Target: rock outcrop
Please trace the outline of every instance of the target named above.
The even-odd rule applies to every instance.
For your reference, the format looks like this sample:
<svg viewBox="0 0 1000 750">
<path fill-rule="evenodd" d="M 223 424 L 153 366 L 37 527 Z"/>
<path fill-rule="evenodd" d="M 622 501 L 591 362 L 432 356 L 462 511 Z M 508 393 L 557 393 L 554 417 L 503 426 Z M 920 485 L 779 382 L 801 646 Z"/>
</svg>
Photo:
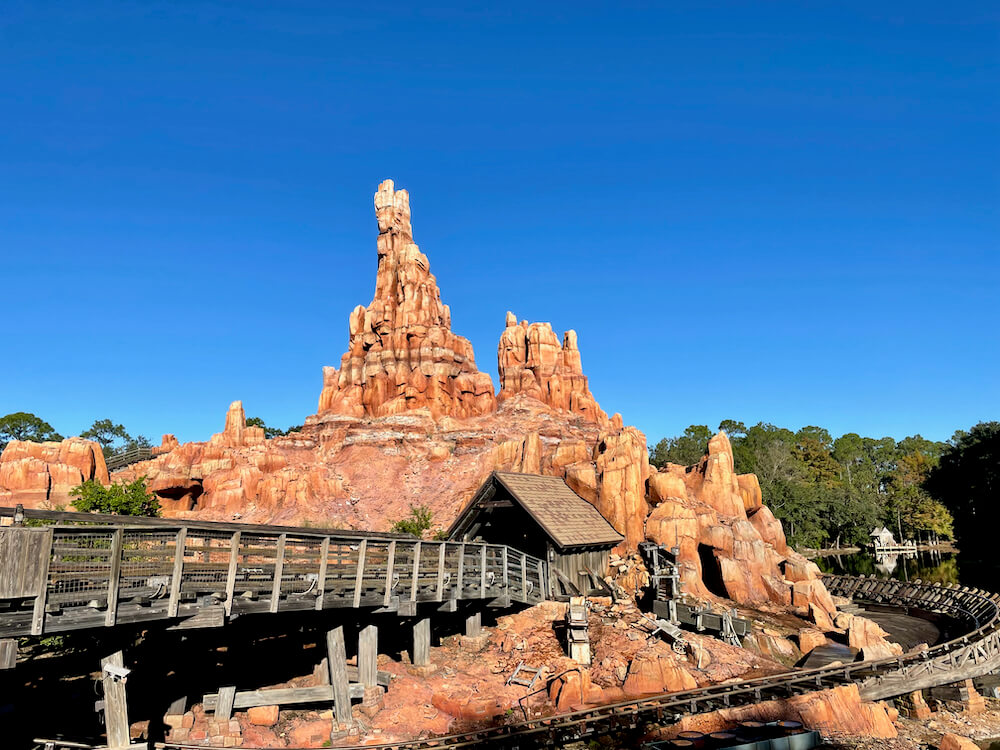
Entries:
<svg viewBox="0 0 1000 750">
<path fill-rule="evenodd" d="M 549 323 L 518 322 L 515 315 L 507 311 L 506 326 L 498 344 L 498 366 L 500 389 L 497 397 L 500 401 L 522 393 L 543 402 L 554 409 L 577 413 L 602 425 L 607 422 L 607 416 L 600 408 L 589 390 L 587 377 L 583 373 L 576 331 L 565 331 L 561 345 Z"/>
<path fill-rule="evenodd" d="M 84 481 L 95 480 L 104 484 L 109 484 L 109 475 L 102 450 L 98 444 L 89 440 L 76 437 L 57 442 L 11 441 L 0 456 L 0 505 L 22 504 L 32 508 L 67 505 L 72 502 L 69 491 Z"/>
<path fill-rule="evenodd" d="M 496 403 L 491 377 L 477 370 L 470 341 L 451 332 L 450 309 L 441 302 L 440 293 L 427 258 L 413 241 L 408 192 L 394 189 L 393 180 L 385 180 L 375 195 L 375 210 L 378 223 L 378 265 L 375 295 L 368 307 L 358 305 L 349 316 L 349 349 L 342 357 L 340 369 L 326 368 L 318 412 L 356 416 L 389 416 L 427 407 L 433 416 L 470 417 L 494 412 Z"/>
</svg>

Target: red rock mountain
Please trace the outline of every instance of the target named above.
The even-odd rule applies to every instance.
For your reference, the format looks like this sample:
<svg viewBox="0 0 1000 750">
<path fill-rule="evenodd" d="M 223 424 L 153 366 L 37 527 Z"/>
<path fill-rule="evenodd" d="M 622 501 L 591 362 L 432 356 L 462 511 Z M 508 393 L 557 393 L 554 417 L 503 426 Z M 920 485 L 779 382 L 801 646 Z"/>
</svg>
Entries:
<svg viewBox="0 0 1000 750">
<path fill-rule="evenodd" d="M 711 440 L 706 458 L 692 467 L 669 466 L 661 472 L 649 466 L 646 436 L 600 409 L 583 374 L 576 334 L 569 330 L 560 342 L 549 324 L 520 322 L 509 312 L 498 346 L 499 396 L 495 396 L 490 376 L 477 370 L 470 341 L 455 334 L 426 256 L 413 244 L 408 193 L 386 180 L 375 195 L 378 266 L 374 298 L 367 307 L 358 306 L 350 315 L 348 348 L 338 369 L 326 368 L 317 414 L 307 417 L 302 431 L 267 440 L 260 428 L 247 427 L 241 401 L 231 404 L 222 431 L 206 442 L 179 444 L 166 435 L 158 456 L 115 474 L 121 481 L 145 474 L 168 515 L 385 530 L 408 513 L 411 505 L 428 505 L 438 528 L 447 527 L 492 469 L 560 475 L 582 496 L 595 505 L 624 537 L 623 552 L 633 551 L 644 538 L 679 548 L 687 590 L 706 597 L 723 596 L 742 603 L 793 603 L 827 620 L 836 612 L 812 565 L 788 549 L 780 526 L 764 505 L 756 477 L 735 475 L 730 441 L 721 433 Z M 32 505 L 54 498 L 53 487 L 65 488 L 64 468 L 81 441 L 41 448 L 12 443 L 0 460 L 0 498 Z M 74 476 L 107 478 L 98 450 Z"/>
</svg>

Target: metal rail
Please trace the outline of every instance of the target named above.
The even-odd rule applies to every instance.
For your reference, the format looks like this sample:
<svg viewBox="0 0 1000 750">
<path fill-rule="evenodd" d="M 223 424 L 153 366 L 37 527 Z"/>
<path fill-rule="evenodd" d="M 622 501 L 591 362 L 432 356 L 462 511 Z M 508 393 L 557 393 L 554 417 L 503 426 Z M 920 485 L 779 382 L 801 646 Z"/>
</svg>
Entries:
<svg viewBox="0 0 1000 750">
<path fill-rule="evenodd" d="M 1000 668 L 1000 596 L 976 589 L 917 582 L 908 583 L 871 578 L 824 576 L 824 581 L 832 593 L 861 602 L 887 604 L 936 612 L 961 621 L 973 629 L 963 636 L 927 649 L 897 657 L 808 670 L 800 670 L 728 684 L 617 703 L 586 710 L 517 722 L 459 734 L 367 746 L 387 750 L 421 750 L 432 747 L 465 748 L 487 746 L 514 748 L 519 747 L 556 746 L 593 736 L 634 729 L 648 722 L 670 724 L 687 715 L 801 694 L 856 682 L 864 699 L 875 700 L 981 675 Z M 180 743 L 155 743 L 162 750 L 193 750 L 199 746 Z"/>
<path fill-rule="evenodd" d="M 370 608 L 412 616 L 422 602 L 446 606 L 460 600 L 486 600 L 499 605 L 538 603 L 546 598 L 544 562 L 502 545 L 418 540 L 411 536 L 348 533 L 232 524 L 204 524 L 155 519 L 156 523 L 122 524 L 122 517 L 71 514 L 85 517 L 89 525 L 0 528 L 0 637 L 8 638 L 176 618 L 191 618 L 187 627 L 220 626 L 237 615 L 346 608 Z M 24 511 L 29 519 L 40 514 Z"/>
</svg>

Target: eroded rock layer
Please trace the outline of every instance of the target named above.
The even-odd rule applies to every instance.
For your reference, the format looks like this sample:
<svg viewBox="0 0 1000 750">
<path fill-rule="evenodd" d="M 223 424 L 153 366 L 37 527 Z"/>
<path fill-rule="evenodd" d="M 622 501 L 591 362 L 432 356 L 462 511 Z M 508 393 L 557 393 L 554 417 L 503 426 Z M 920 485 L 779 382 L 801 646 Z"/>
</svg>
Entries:
<svg viewBox="0 0 1000 750">
<path fill-rule="evenodd" d="M 451 332 L 450 309 L 442 303 L 435 277 L 431 274 L 428 259 L 413 242 L 408 191 L 395 189 L 392 180 L 385 180 L 375 195 L 375 210 L 378 223 L 378 265 L 375 294 L 371 304 L 354 308 L 349 320 L 349 349 L 342 357 L 340 369 L 324 368 L 324 383 L 317 411 L 352 416 L 388 416 L 426 407 L 433 416 L 471 417 L 494 412 L 496 403 L 491 377 L 477 370 L 470 341 Z"/>
<path fill-rule="evenodd" d="M 520 393 L 526 394 L 556 409 L 575 413 L 602 424 L 607 423 L 607 416 L 600 408 L 589 390 L 587 377 L 583 373 L 576 331 L 566 331 L 561 344 L 549 323 L 518 322 L 514 313 L 507 312 L 506 326 L 498 344 L 498 368 L 500 387 L 498 397 L 500 401 Z"/>
<path fill-rule="evenodd" d="M 92 441 L 76 437 L 57 442 L 10 441 L 0 456 L 0 505 L 22 504 L 26 507 L 50 507 L 69 504 L 72 499 L 69 494 L 70 490 L 85 481 L 96 480 L 104 484 L 109 483 L 109 475 L 102 450 L 98 444 Z"/>
</svg>

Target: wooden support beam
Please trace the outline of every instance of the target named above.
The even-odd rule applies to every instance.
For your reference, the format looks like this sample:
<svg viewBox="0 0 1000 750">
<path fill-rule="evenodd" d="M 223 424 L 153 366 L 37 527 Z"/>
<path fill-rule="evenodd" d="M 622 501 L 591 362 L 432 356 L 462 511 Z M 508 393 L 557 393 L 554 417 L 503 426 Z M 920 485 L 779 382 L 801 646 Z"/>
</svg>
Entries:
<svg viewBox="0 0 1000 750">
<path fill-rule="evenodd" d="M 386 572 L 386 579 L 383 602 L 383 606 L 389 606 L 391 598 L 392 582 L 395 559 L 396 541 L 394 540 L 389 542 Z"/>
<path fill-rule="evenodd" d="M 502 581 L 505 592 L 509 586 L 508 553 L 508 548 L 505 544 L 502 548 Z"/>
<path fill-rule="evenodd" d="M 487 574 L 486 576 L 487 558 L 487 546 L 483 543 L 480 553 L 480 591 L 479 595 L 481 598 L 485 598 L 486 592 L 486 582 Z"/>
<path fill-rule="evenodd" d="M 464 593 L 464 569 L 465 551 L 466 545 L 462 542 L 460 545 L 458 565 L 458 580 L 456 586 L 456 593 L 454 598 L 462 598 Z"/>
<path fill-rule="evenodd" d="M 360 630 L 357 662 L 360 681 L 364 686 L 369 687 L 377 685 L 378 627 L 370 623 Z"/>
<path fill-rule="evenodd" d="M 410 594 L 410 601 L 416 601 L 419 581 L 418 581 L 420 569 L 421 542 L 417 541 L 414 546 L 413 559 L 413 570 Z"/>
<path fill-rule="evenodd" d="M 120 575 L 124 532 L 123 528 L 119 527 L 114 531 L 110 553 L 110 561 L 109 578 L 107 592 L 107 609 L 105 619 L 105 627 L 115 626 L 117 616 Z"/>
<path fill-rule="evenodd" d="M 363 539 L 359 544 L 358 551 L 358 556 L 353 599 L 353 608 L 359 608 L 361 599 L 363 580 L 366 557 L 366 552 L 367 540 Z"/>
<path fill-rule="evenodd" d="M 430 618 L 423 618 L 416 621 L 413 627 L 413 664 L 416 666 L 424 666 L 430 663 L 431 629 L 431 623 Z"/>
<path fill-rule="evenodd" d="M 346 652 L 343 627 L 339 626 L 327 632 L 327 653 L 330 682 L 333 691 L 335 720 L 339 724 L 345 724 L 350 723 L 352 718 L 346 660 Z"/>
<path fill-rule="evenodd" d="M 241 538 L 241 531 L 236 530 L 232 535 L 231 540 L 231 550 L 227 573 L 225 611 L 226 616 L 231 616 L 235 593 L 235 583 L 240 550 Z"/>
<path fill-rule="evenodd" d="M 280 706 L 315 703 L 323 703 L 330 704 L 334 699 L 333 688 L 329 684 L 302 688 L 275 688 L 236 692 L 232 709 L 239 710 L 259 706 L 276 705 Z M 203 706 L 206 711 L 214 711 L 219 703 L 219 694 L 204 694 L 203 699 Z M 350 699 L 363 699 L 364 687 L 361 683 L 352 683 L 349 687 L 348 693 Z"/>
<path fill-rule="evenodd" d="M 219 689 L 215 711 L 215 718 L 228 721 L 231 718 L 235 700 L 236 690 L 235 686 L 226 686 Z"/>
<path fill-rule="evenodd" d="M 277 613 L 281 594 L 281 587 L 283 570 L 286 539 L 286 534 L 283 533 L 278 536 L 272 588 L 270 603 L 270 613 Z"/>
<path fill-rule="evenodd" d="M 187 531 L 186 527 L 182 527 L 177 533 L 175 541 L 175 551 L 167 616 L 171 618 L 176 617 L 178 613 L 179 597 L 183 573 L 184 553 Z"/>
<path fill-rule="evenodd" d="M 445 570 L 446 554 L 447 542 L 442 542 L 439 546 L 439 548 L 437 582 L 437 601 L 439 602 L 443 601 L 443 594 Z"/>
<path fill-rule="evenodd" d="M 31 627 L 31 635 L 39 635 L 43 633 L 45 620 L 45 608 L 47 603 L 48 587 L 48 575 L 52 555 L 53 537 L 53 528 L 44 529 L 45 538 L 42 543 L 44 550 L 40 563 L 41 563 L 39 573 L 40 586 L 34 603 Z"/>
<path fill-rule="evenodd" d="M 540 560 L 536 563 L 540 589 L 540 592 L 542 599 L 547 599 L 548 597 L 544 567 L 544 563 Z"/>
<path fill-rule="evenodd" d="M 18 645 L 17 639 L 5 638 L 0 640 L 0 670 L 13 669 L 16 664 Z"/>
<path fill-rule="evenodd" d="M 521 552 L 521 559 L 520 563 L 522 588 L 521 597 L 521 602 L 527 602 L 527 577 L 526 554 Z"/>
<path fill-rule="evenodd" d="M 122 651 L 117 651 L 101 660 L 105 721 L 108 748 L 124 748 L 130 745 L 130 737 L 125 683 L 122 678 L 113 675 L 104 668 L 110 666 L 120 669 L 124 667 Z"/>
<path fill-rule="evenodd" d="M 482 634 L 481 615 L 481 611 L 477 611 L 467 617 L 465 621 L 465 635 L 471 637 L 476 637 Z"/>
<path fill-rule="evenodd" d="M 325 536 L 321 543 L 320 556 L 320 562 L 317 580 L 317 596 L 315 606 L 315 610 L 322 610 L 325 605 L 325 599 L 326 581 L 328 565 L 330 538 Z"/>
</svg>

